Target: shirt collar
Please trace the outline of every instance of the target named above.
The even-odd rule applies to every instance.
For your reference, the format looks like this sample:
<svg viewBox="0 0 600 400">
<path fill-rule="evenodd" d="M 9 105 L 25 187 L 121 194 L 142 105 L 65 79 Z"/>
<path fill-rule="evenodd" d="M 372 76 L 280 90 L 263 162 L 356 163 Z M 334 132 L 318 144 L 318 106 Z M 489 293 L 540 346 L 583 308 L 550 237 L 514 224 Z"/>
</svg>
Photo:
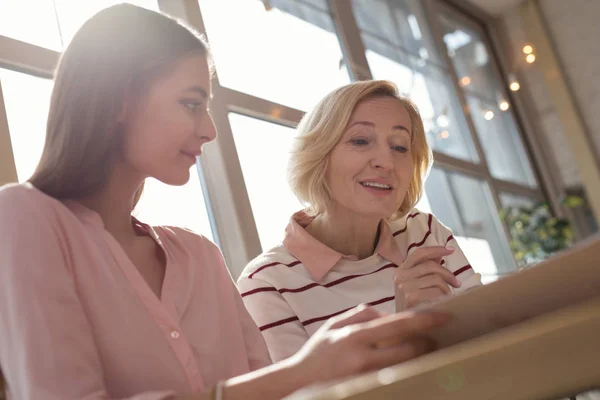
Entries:
<svg viewBox="0 0 600 400">
<path fill-rule="evenodd" d="M 294 214 L 291 218 L 286 230 L 285 237 L 283 241 L 284 247 L 296 258 L 302 263 L 316 281 L 320 280 L 342 259 L 356 260 L 356 257 L 341 254 L 316 239 L 307 232 L 305 228 L 314 218 L 307 215 L 303 210 Z M 395 264 L 400 265 L 404 259 L 393 237 L 388 221 L 382 220 L 379 240 L 375 253 Z"/>
</svg>

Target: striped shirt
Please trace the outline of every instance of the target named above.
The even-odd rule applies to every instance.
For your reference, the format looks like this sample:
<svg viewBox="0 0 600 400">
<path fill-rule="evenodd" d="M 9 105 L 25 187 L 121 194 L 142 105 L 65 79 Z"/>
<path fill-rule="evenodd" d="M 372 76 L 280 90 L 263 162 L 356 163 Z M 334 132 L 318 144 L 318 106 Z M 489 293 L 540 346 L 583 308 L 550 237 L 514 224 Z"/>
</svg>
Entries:
<svg viewBox="0 0 600 400">
<path fill-rule="evenodd" d="M 326 320 L 362 303 L 370 304 L 377 310 L 387 313 L 395 312 L 395 301 L 393 279 L 396 268 L 401 265 L 408 255 L 420 247 L 429 246 L 449 245 L 457 249 L 442 260 L 442 265 L 454 273 L 461 282 L 461 287 L 452 292 L 462 291 L 481 284 L 480 275 L 474 272 L 450 231 L 432 215 L 414 209 L 407 216 L 390 222 L 382 221 L 378 244 L 373 255 L 365 259 L 342 255 L 311 236 L 304 228 L 310 223 L 311 219 L 302 212 L 294 214 L 286 230 L 285 238 L 282 244 L 262 254 L 247 265 L 238 281 L 238 286 L 246 307 L 261 330 L 274 362 L 284 359 L 294 354 Z"/>
</svg>

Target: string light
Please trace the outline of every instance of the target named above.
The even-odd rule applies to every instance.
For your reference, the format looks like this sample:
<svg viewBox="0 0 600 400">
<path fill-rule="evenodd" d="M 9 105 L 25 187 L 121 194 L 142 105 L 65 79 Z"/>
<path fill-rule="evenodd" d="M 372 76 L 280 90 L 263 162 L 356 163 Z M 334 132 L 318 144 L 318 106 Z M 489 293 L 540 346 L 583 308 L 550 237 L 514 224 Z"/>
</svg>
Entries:
<svg viewBox="0 0 600 400">
<path fill-rule="evenodd" d="M 526 56 L 526 62 L 530 64 L 534 62 L 536 60 L 536 56 L 532 53 Z"/>
<path fill-rule="evenodd" d="M 436 121 L 437 121 L 438 126 L 445 128 L 449 126 L 449 121 L 448 117 L 444 114 L 442 114 L 438 116 Z"/>
<path fill-rule="evenodd" d="M 522 50 L 524 54 L 531 54 L 533 51 L 533 47 L 530 45 L 528 44 L 524 46 Z"/>
<path fill-rule="evenodd" d="M 493 111 L 489 110 L 488 110 L 484 112 L 484 118 L 489 121 L 493 119 L 494 118 L 494 114 Z"/>
<path fill-rule="evenodd" d="M 465 87 L 469 85 L 471 82 L 471 78 L 468 76 L 464 76 L 459 80 L 459 84 L 461 87 Z"/>
<path fill-rule="evenodd" d="M 499 106 L 500 110 L 504 111 L 508 110 L 510 106 L 508 102 L 504 100 L 499 103 Z"/>
</svg>

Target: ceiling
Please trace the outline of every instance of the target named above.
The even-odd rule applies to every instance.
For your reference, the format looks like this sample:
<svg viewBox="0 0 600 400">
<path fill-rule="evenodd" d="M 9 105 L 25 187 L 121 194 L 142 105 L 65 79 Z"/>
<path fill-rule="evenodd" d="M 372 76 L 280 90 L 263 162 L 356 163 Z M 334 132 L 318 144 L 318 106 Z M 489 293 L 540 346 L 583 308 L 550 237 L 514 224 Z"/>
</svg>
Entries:
<svg viewBox="0 0 600 400">
<path fill-rule="evenodd" d="M 476 6 L 487 13 L 494 16 L 499 16 L 503 13 L 509 10 L 514 8 L 526 0 L 468 0 L 468 2 Z"/>
</svg>

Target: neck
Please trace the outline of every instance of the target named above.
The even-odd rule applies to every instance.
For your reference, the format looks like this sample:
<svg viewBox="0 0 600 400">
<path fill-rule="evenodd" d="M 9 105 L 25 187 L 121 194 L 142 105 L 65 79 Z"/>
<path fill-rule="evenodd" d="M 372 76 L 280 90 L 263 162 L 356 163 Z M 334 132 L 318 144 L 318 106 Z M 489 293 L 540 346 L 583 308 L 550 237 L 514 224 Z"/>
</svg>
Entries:
<svg viewBox="0 0 600 400">
<path fill-rule="evenodd" d="M 357 216 L 353 213 L 340 210 L 336 210 L 331 212 L 317 216 L 306 228 L 309 233 L 318 240 L 332 249 L 342 254 L 356 256 L 359 260 L 372 256 L 375 250 L 379 231 L 380 218 Z"/>
<path fill-rule="evenodd" d="M 98 213 L 104 222 L 105 229 L 111 233 L 120 243 L 125 243 L 133 239 L 136 235 L 135 231 L 131 223 L 131 213 L 133 209 L 133 204 L 136 192 L 143 182 L 144 178 L 130 167 L 116 166 L 111 172 L 106 184 L 94 194 L 90 196 L 77 199 L 77 201 L 86 207 Z"/>
</svg>

